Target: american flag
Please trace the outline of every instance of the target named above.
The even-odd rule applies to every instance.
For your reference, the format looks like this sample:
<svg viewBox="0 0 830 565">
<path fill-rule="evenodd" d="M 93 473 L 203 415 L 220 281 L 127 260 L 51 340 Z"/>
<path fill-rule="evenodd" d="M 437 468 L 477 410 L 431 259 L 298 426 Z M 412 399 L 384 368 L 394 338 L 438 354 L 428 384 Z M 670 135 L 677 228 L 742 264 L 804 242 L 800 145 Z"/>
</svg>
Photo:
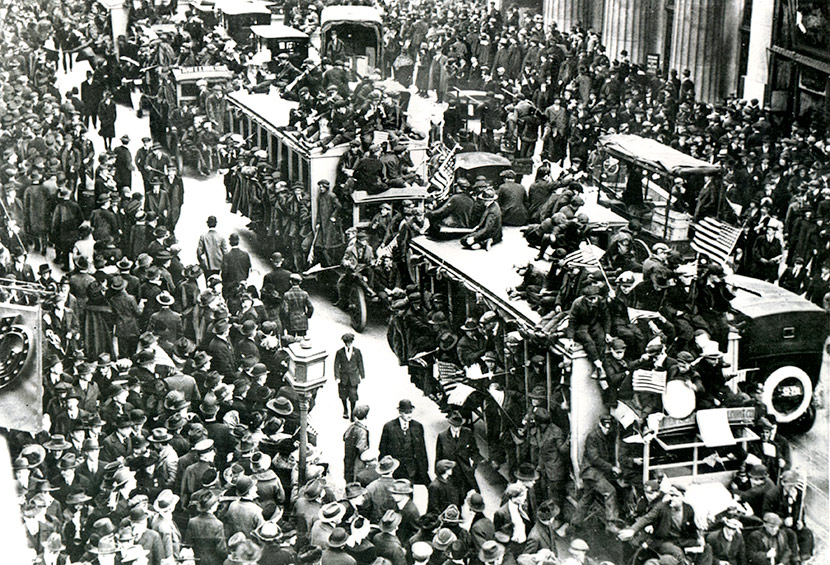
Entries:
<svg viewBox="0 0 830 565">
<path fill-rule="evenodd" d="M 691 245 L 694 250 L 715 260 L 722 264 L 727 262 L 733 251 L 741 234 L 740 229 L 713 218 L 706 218 L 694 225 L 695 230 Z"/>
<path fill-rule="evenodd" d="M 604 253 L 599 247 L 583 242 L 577 250 L 566 255 L 564 259 L 564 266 L 568 268 L 597 268 L 600 266 L 599 261 Z"/>
<path fill-rule="evenodd" d="M 666 387 L 666 371 L 654 371 L 638 369 L 634 371 L 632 385 L 635 392 L 647 392 L 659 394 L 664 394 Z"/>
<path fill-rule="evenodd" d="M 440 201 L 448 197 L 451 185 L 454 179 L 455 167 L 455 156 L 458 149 L 457 145 L 452 149 L 447 148 L 444 144 L 437 144 L 430 159 L 430 163 L 436 167 L 430 177 L 428 191 Z"/>
</svg>

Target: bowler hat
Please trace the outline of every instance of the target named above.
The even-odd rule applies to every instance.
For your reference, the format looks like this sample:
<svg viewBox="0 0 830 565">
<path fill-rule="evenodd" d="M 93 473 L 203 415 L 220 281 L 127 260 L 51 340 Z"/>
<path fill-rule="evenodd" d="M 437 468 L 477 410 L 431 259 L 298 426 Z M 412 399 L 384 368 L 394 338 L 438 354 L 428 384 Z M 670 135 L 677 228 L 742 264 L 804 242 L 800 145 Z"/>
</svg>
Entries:
<svg viewBox="0 0 830 565">
<path fill-rule="evenodd" d="M 398 412 L 408 414 L 413 412 L 414 410 L 412 403 L 409 399 L 403 399 L 399 401 L 398 408 Z"/>
</svg>

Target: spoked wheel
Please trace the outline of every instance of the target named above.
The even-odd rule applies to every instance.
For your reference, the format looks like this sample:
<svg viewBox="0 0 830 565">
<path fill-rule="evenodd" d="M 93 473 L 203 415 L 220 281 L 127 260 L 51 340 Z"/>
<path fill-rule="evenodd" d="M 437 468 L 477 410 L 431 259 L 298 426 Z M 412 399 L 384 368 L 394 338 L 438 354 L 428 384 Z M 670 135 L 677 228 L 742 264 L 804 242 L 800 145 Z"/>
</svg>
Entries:
<svg viewBox="0 0 830 565">
<path fill-rule="evenodd" d="M 367 303 L 365 290 L 358 284 L 353 284 L 349 294 L 348 310 L 351 320 L 352 327 L 358 332 L 362 332 L 366 326 L 367 322 Z"/>
</svg>

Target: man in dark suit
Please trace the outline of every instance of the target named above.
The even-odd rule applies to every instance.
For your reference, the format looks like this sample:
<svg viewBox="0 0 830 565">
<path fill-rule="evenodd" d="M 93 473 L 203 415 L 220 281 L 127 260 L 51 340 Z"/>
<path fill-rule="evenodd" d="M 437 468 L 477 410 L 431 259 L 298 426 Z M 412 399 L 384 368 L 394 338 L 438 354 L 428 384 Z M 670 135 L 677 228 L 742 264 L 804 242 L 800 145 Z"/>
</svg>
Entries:
<svg viewBox="0 0 830 565">
<path fill-rule="evenodd" d="M 580 524 L 587 514 L 595 498 L 601 499 L 605 509 L 606 528 L 612 531 L 616 528 L 615 523 L 618 517 L 618 507 L 616 490 L 612 483 L 622 470 L 615 464 L 615 435 L 612 430 L 614 421 L 613 417 L 606 415 L 601 418 L 596 428 L 590 432 L 586 437 L 581 478 L 584 484 L 572 523 Z"/>
<path fill-rule="evenodd" d="M 291 272 L 283 267 L 284 259 L 282 253 L 276 252 L 271 255 L 271 262 L 273 267 L 272 271 L 265 275 L 263 279 L 263 287 L 270 285 L 273 289 L 279 293 L 280 297 L 291 288 L 291 283 L 290 278 Z"/>
<path fill-rule="evenodd" d="M 427 485 L 430 481 L 427 467 L 428 461 L 424 437 L 424 429 L 421 423 L 412 419 L 413 405 L 408 399 L 403 399 L 398 404 L 399 417 L 388 422 L 383 427 L 379 446 L 380 456 L 390 455 L 401 463 L 394 474 L 395 478 L 407 478 L 414 484 Z"/>
<path fill-rule="evenodd" d="M 349 331 L 342 336 L 344 346 L 336 352 L 334 363 L 334 374 L 335 380 L 338 384 L 338 391 L 343 407 L 343 418 L 354 420 L 354 409 L 358 400 L 358 385 L 365 377 L 364 365 L 361 351 L 353 346 L 355 335 Z"/>
<path fill-rule="evenodd" d="M 741 532 L 742 524 L 739 519 L 726 517 L 723 521 L 722 527 L 706 535 L 706 542 L 713 559 L 714 563 L 734 565 L 744 565 L 746 562 L 746 555 L 744 539 Z"/>
<path fill-rule="evenodd" d="M 529 215 L 526 205 L 527 201 L 527 194 L 524 186 L 516 182 L 516 173 L 511 169 L 507 169 L 500 174 L 504 181 L 498 188 L 498 203 L 502 213 L 502 220 L 504 225 L 513 226 L 523 226 L 527 224 Z"/>
<path fill-rule="evenodd" d="M 237 283 L 246 281 L 250 273 L 251 267 L 250 257 L 247 252 L 239 249 L 239 235 L 234 233 L 229 236 L 228 242 L 231 248 L 224 256 L 221 269 L 223 288 L 229 290 L 234 287 Z"/>
<path fill-rule="evenodd" d="M 475 470 L 482 457 L 479 451 L 472 432 L 469 428 L 463 426 L 463 418 L 459 412 L 453 412 L 448 419 L 449 427 L 437 435 L 435 461 L 449 460 L 455 463 L 455 467 L 450 478 L 452 482 L 463 496 L 471 490 L 479 491 L 479 489 L 475 476 Z"/>
<path fill-rule="evenodd" d="M 223 318 L 216 321 L 213 325 L 212 330 L 213 336 L 210 340 L 206 351 L 211 356 L 212 362 L 211 367 L 227 379 L 234 379 L 236 372 L 236 365 L 233 346 L 230 344 L 229 335 L 230 325 L 227 319 Z"/>
<path fill-rule="evenodd" d="M 619 532 L 619 538 L 624 541 L 631 538 L 635 534 L 649 525 L 653 527 L 652 537 L 657 543 L 655 549 L 661 555 L 670 554 L 680 561 L 685 561 L 685 548 L 704 545 L 704 540 L 695 522 L 695 516 L 693 508 L 683 500 L 685 489 L 679 485 L 672 485 L 668 493 L 668 503 L 656 506 L 650 511 L 635 521 L 631 527 Z"/>
<path fill-rule="evenodd" d="M 557 540 L 556 530 L 559 525 L 556 519 L 559 514 L 560 509 L 556 504 L 549 500 L 541 504 L 538 510 L 535 523 L 528 534 L 524 550 L 525 553 L 535 553 L 542 549 L 546 549 L 557 552 L 556 538 Z"/>
<path fill-rule="evenodd" d="M 115 422 L 116 430 L 102 441 L 101 460 L 105 462 L 113 461 L 119 457 L 125 459 L 132 454 L 132 443 L 131 439 L 132 427 L 132 421 L 128 414 L 121 414 L 116 417 Z"/>
<path fill-rule="evenodd" d="M 486 205 L 482 218 L 474 228 L 472 233 L 461 240 L 462 246 L 471 249 L 488 249 L 493 243 L 499 243 L 502 239 L 502 214 L 501 209 L 497 201 L 497 194 L 491 189 L 486 189 L 479 195 L 479 199 Z"/>
<path fill-rule="evenodd" d="M 790 543 L 790 536 L 781 528 L 782 520 L 777 514 L 770 512 L 763 515 L 764 527 L 750 533 L 747 538 L 746 545 L 747 562 L 751 565 L 766 565 L 767 563 L 784 564 L 794 563 L 793 554 L 793 548 Z"/>
</svg>

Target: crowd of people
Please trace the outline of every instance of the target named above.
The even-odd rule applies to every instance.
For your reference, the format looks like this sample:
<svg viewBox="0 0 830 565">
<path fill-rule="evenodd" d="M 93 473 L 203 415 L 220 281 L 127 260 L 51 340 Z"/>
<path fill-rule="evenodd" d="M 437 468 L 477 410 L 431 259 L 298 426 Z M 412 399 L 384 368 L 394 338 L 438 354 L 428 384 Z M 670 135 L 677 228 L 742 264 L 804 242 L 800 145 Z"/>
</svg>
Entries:
<svg viewBox="0 0 830 565">
<path fill-rule="evenodd" d="M 599 514 L 603 530 L 633 547 L 647 531 L 662 562 L 789 564 L 809 560 L 813 541 L 803 517 L 803 491 L 785 440 L 752 387 L 736 392 L 727 386 L 723 365 L 730 295 L 721 266 L 710 262 L 698 274 L 666 246 L 658 243 L 644 263 L 634 257 L 635 230 L 616 233 L 602 259 L 603 272 L 571 266 L 565 259 L 591 232 L 581 211 L 586 173 L 601 167 L 593 152 L 600 133 L 642 134 L 725 168 L 723 183 L 676 186 L 678 209 L 733 220 L 744 230 L 735 270 L 779 284 L 822 305 L 830 288 L 828 154 L 830 146 L 821 120 L 789 122 L 753 101 L 698 102 L 688 72 L 656 76 L 625 55 L 611 62 L 594 30 L 546 28 L 540 18 L 473 3 L 413 6 L 401 2 L 385 6 L 385 56 L 378 71 L 354 85 L 342 57 L 295 66 L 284 57 L 257 65 L 252 50 L 207 27 L 195 11 L 163 30 L 175 8 L 144 3 L 130 11 L 130 33 L 113 43 L 108 13 L 96 2 L 10 1 L 2 15 L 2 100 L 0 104 L 0 180 L 4 210 L 2 225 L 3 302 L 43 306 L 43 430 L 36 434 L 6 431 L 28 546 L 37 563 L 362 564 L 588 563 L 609 551 L 589 537 L 591 517 Z M 588 436 L 577 491 L 569 457 L 568 362 L 563 358 L 551 391 L 544 353 L 567 317 L 567 336 L 587 353 L 607 407 L 629 406 L 643 432 L 649 415 L 661 410 L 660 397 L 633 387 L 635 369 L 662 370 L 696 390 L 699 407 L 755 405 L 759 450 L 727 450 L 720 460 L 738 470 L 732 486 L 737 502 L 707 534 L 699 529 L 681 486 L 668 480 L 642 482 L 634 455 L 617 452 L 618 425 L 607 415 Z M 303 340 L 315 310 L 300 273 L 313 262 L 347 267 L 390 312 L 388 342 L 419 388 L 449 409 L 446 425 L 429 451 L 412 403 L 404 398 L 373 449 L 366 421 L 370 407 L 357 399 L 365 368 L 352 334 L 344 334 L 334 370 L 348 428 L 344 437 L 344 477 L 330 477 L 327 463 L 336 455 L 311 449 L 306 470 L 298 468 L 299 401 L 287 381 L 287 345 Z M 420 288 L 411 277 L 408 253 L 410 239 L 451 226 L 471 229 L 460 243 L 474 250 L 501 244 L 501 226 L 525 226 L 526 240 L 553 264 L 547 274 L 528 267 L 516 293 L 543 313 L 542 338 L 526 356 L 495 310 L 453 321 L 446 296 Z M 376 193 L 414 181 L 406 143 L 420 136 L 405 121 L 406 96 L 384 92 L 378 78 L 392 74 L 406 88 L 447 103 L 446 138 L 521 159 L 535 155 L 568 169 L 542 165 L 528 191 L 506 170 L 500 185 L 484 177 L 457 180 L 449 199 L 426 211 L 412 202 L 381 206 L 367 231 L 351 228 L 353 191 Z M 265 93 L 274 87 L 300 102 L 288 129 L 309 151 L 349 143 L 334 183 L 321 182 L 314 223 L 308 191 L 229 131 L 225 95 L 241 89 Z M 177 157 L 204 175 L 224 164 L 228 201 L 257 225 L 273 267 L 259 287 L 249 284 L 251 258 L 211 215 L 190 265 L 174 235 L 185 198 Z M 475 441 L 471 405 L 447 406 L 432 364 L 480 370 L 486 431 L 484 454 Z M 173 66 L 225 64 L 235 76 L 226 84 L 202 85 L 194 103 L 181 103 L 170 80 Z M 453 87 L 485 90 L 479 136 L 465 131 Z M 485 505 L 476 473 L 483 463 L 504 471 L 510 481 L 496 508 Z M 150 134 L 134 154 L 117 116 L 130 111 L 149 114 Z M 622 203 L 646 219 L 640 173 L 631 169 Z M 286 19 L 312 31 L 322 5 L 288 3 Z M 91 70 L 80 84 L 61 93 L 57 77 L 87 60 Z M 628 306 L 660 313 L 648 322 L 631 323 Z M 412 501 L 418 484 L 428 490 L 425 513 Z M 351 280 L 344 277 L 337 283 L 341 301 Z M 374 131 L 388 131 L 388 141 L 376 144 Z M 53 252 L 55 266 L 33 262 Z M 96 131 L 105 149 L 95 154 Z"/>
</svg>

